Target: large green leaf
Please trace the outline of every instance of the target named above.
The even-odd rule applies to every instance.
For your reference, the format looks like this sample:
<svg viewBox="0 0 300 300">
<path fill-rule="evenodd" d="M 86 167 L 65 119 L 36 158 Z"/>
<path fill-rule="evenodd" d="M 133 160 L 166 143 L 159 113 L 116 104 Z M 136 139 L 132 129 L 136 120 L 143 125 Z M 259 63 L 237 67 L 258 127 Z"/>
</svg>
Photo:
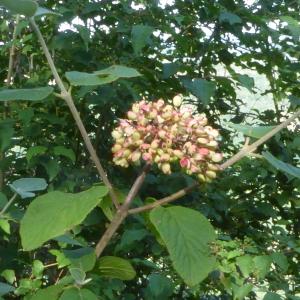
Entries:
<svg viewBox="0 0 300 300">
<path fill-rule="evenodd" d="M 136 275 L 136 273 L 129 261 L 118 257 L 110 256 L 105 256 L 101 258 L 100 257 L 98 266 L 99 270 L 99 274 L 104 277 L 112 278 L 116 278 L 122 280 L 132 280 Z"/>
<path fill-rule="evenodd" d="M 287 163 L 282 162 L 284 161 L 279 160 L 273 156 L 270 152 L 266 151 L 267 152 L 263 152 L 262 154 L 267 161 L 277 169 L 282 171 L 286 173 L 295 177 L 300 178 L 300 168 L 295 167 Z"/>
<path fill-rule="evenodd" d="M 255 138 L 259 138 L 263 136 L 275 127 L 276 126 L 255 126 L 239 124 L 235 124 L 230 122 L 227 122 L 226 124 L 237 131 L 241 132 L 242 133 L 247 136 Z"/>
<path fill-rule="evenodd" d="M 36 300 L 57 299 L 59 295 L 63 290 L 64 286 L 60 284 L 55 285 L 51 286 L 50 286 L 44 289 L 41 289 L 36 292 L 33 296 L 28 299 L 30 300 Z"/>
<path fill-rule="evenodd" d="M 97 300 L 98 298 L 94 293 L 87 289 L 83 289 L 75 288 L 74 287 L 65 290 L 59 299 L 60 300 Z"/>
<path fill-rule="evenodd" d="M 40 101 L 46 98 L 53 92 L 53 88 L 51 87 L 40 87 L 42 88 L 22 89 L 4 89 L 0 90 L 0 101 L 10 101 L 17 100 L 36 101 Z"/>
<path fill-rule="evenodd" d="M 208 105 L 211 100 L 213 95 L 214 95 L 216 86 L 215 83 L 202 79 L 192 79 L 194 80 L 189 79 L 185 79 L 184 78 L 183 83 L 186 89 L 190 91 L 193 94 L 200 99 L 200 100 L 204 105 Z"/>
<path fill-rule="evenodd" d="M 110 75 L 115 76 L 121 78 L 129 78 L 141 76 L 141 75 L 136 69 L 120 65 L 114 65 L 105 69 L 98 71 L 93 72 L 98 75 Z"/>
<path fill-rule="evenodd" d="M 287 27 L 288 29 L 291 33 L 295 41 L 298 41 L 300 36 L 300 26 L 298 20 L 297 20 L 290 16 L 281 16 L 280 18 L 282 21 L 287 23 Z"/>
<path fill-rule="evenodd" d="M 76 71 L 66 72 L 66 76 L 69 81 L 72 85 L 79 86 L 94 86 L 106 84 L 110 83 L 119 79 L 120 78 L 128 78 L 140 76 L 142 75 L 137 71 L 135 69 L 124 66 L 118 65 L 114 65 L 110 67 L 102 70 L 96 71 L 93 73 L 78 72 Z"/>
<path fill-rule="evenodd" d="M 149 42 L 150 37 L 154 30 L 154 28 L 150 26 L 144 25 L 134 25 L 131 32 L 132 44 L 134 51 L 135 54 L 139 54 L 141 51 Z"/>
<path fill-rule="evenodd" d="M 68 230 L 81 223 L 93 208 L 98 205 L 101 199 L 107 194 L 108 190 L 106 187 L 100 186 L 96 186 L 86 191 L 75 194 L 66 193 L 55 191 L 38 197 L 29 205 L 21 222 L 20 231 L 22 245 L 25 250 L 31 250 L 37 248 L 50 239 L 63 234 Z"/>
<path fill-rule="evenodd" d="M 159 233 L 167 248 L 174 266 L 174 267 L 178 273 L 188 285 L 193 286 L 197 284 L 207 277 L 207 275 L 215 268 L 215 259 L 210 255 L 209 244 L 210 242 L 214 241 L 216 236 L 213 228 L 207 219 L 203 215 L 196 211 L 191 209 L 177 206 L 177 207 L 162 208 L 160 207 L 151 211 L 150 215 L 150 219 Z"/>
<path fill-rule="evenodd" d="M 12 190 L 16 193 L 20 195 L 22 199 L 34 197 L 35 195 L 36 194 L 32 192 L 39 191 L 41 191 L 46 189 L 48 185 L 44 178 L 23 178 L 16 180 L 9 185 Z"/>
<path fill-rule="evenodd" d="M 19 14 L 24 15 L 29 17 L 33 16 L 36 12 L 38 8 L 38 3 L 37 5 L 36 1 L 26 0 L 0 0 L 0 6 L 3 6 L 9 10 L 14 14 Z"/>
</svg>

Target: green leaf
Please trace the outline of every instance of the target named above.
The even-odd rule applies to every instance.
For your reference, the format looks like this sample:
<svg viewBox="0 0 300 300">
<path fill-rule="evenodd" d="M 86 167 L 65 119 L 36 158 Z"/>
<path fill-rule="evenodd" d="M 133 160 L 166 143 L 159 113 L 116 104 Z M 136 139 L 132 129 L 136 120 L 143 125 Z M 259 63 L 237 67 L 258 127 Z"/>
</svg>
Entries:
<svg viewBox="0 0 300 300">
<path fill-rule="evenodd" d="M 196 211 L 191 209 L 177 206 L 177 207 L 162 208 L 160 207 L 151 211 L 150 215 L 150 219 L 159 233 L 165 244 L 170 254 L 171 259 L 175 269 L 178 273 L 188 285 L 193 286 L 197 284 L 207 277 L 210 272 L 215 268 L 215 258 L 211 257 L 209 247 L 209 243 L 215 240 L 216 236 L 213 228 L 207 219 L 203 215 Z"/>
<path fill-rule="evenodd" d="M 43 7 L 38 7 L 38 8 L 35 13 L 34 16 L 37 17 L 47 15 L 53 15 L 62 16 L 62 15 L 58 13 Z"/>
<path fill-rule="evenodd" d="M 82 269 L 85 273 L 93 269 L 95 265 L 96 261 L 96 255 L 94 249 L 89 247 L 85 247 L 87 248 L 81 248 L 74 250 L 64 250 L 62 251 L 66 258 L 69 259 L 73 268 L 78 268 Z"/>
<path fill-rule="evenodd" d="M 141 74 L 137 71 L 135 69 L 120 65 L 114 65 L 110 67 L 102 70 L 96 71 L 93 73 L 87 73 L 74 71 L 66 73 L 66 76 L 72 85 L 85 86 L 94 86 L 106 84 L 110 83 L 119 79 L 120 78 L 129 78 L 141 76 Z"/>
<path fill-rule="evenodd" d="M 110 256 L 104 256 L 99 259 L 98 266 L 99 270 L 99 274 L 104 277 L 120 279 L 121 280 L 131 280 L 135 278 L 136 274 L 136 273 L 129 261 L 118 257 Z"/>
<path fill-rule="evenodd" d="M 295 167 L 287 163 L 285 163 L 280 160 L 279 160 L 273 156 L 270 152 L 267 151 L 262 153 L 263 157 L 273 166 L 277 169 L 286 173 L 290 175 L 295 177 L 300 178 L 300 168 Z"/>
<path fill-rule="evenodd" d="M 288 270 L 289 264 L 287 257 L 282 253 L 278 252 L 276 252 L 271 254 L 271 257 L 274 263 L 278 266 L 279 266 L 282 271 L 285 272 Z"/>
<path fill-rule="evenodd" d="M 21 196 L 22 199 L 33 197 L 35 196 L 35 192 L 34 194 L 33 192 L 45 190 L 46 189 L 48 185 L 44 178 L 22 178 L 17 180 L 16 180 L 11 184 L 9 184 L 10 188 L 16 193 Z"/>
<path fill-rule="evenodd" d="M 250 274 L 253 270 L 254 263 L 253 262 L 253 257 L 252 257 L 249 255 L 243 255 L 245 256 L 241 256 L 236 259 L 236 262 L 242 273 L 244 277 L 249 277 Z"/>
<path fill-rule="evenodd" d="M 105 69 L 99 71 L 95 71 L 94 74 L 99 75 L 110 75 L 115 76 L 119 78 L 127 78 L 138 77 L 142 75 L 136 70 L 136 69 L 120 65 L 113 65 Z"/>
<path fill-rule="evenodd" d="M 82 25 L 74 25 L 74 27 L 78 30 L 79 34 L 83 41 L 87 51 L 88 51 L 89 45 L 91 39 L 90 38 L 90 32 L 88 28 Z"/>
<path fill-rule="evenodd" d="M 89 213 L 101 200 L 107 193 L 108 188 L 101 186 L 95 186 L 88 190 L 77 194 L 73 194 L 56 191 L 40 196 L 33 200 L 28 207 L 22 220 L 21 219 L 20 232 L 23 249 L 29 251 L 37 248 L 50 239 L 63 234 L 68 230 L 81 223 Z"/>
<path fill-rule="evenodd" d="M 28 162 L 30 162 L 33 157 L 46 153 L 46 152 L 48 148 L 44 146 L 32 146 L 34 147 L 30 147 L 27 151 L 26 156 Z"/>
<path fill-rule="evenodd" d="M 57 161 L 58 160 L 50 159 L 46 161 L 42 161 L 41 164 L 45 169 L 49 177 L 49 181 L 52 181 L 58 174 L 60 170 L 60 167 Z"/>
<path fill-rule="evenodd" d="M 290 16 L 281 16 L 280 18 L 282 21 L 287 23 L 288 30 L 290 31 L 292 35 L 294 40 L 297 41 L 299 40 L 300 34 L 300 28 L 298 20 L 297 20 Z"/>
<path fill-rule="evenodd" d="M 282 300 L 282 299 L 278 294 L 271 292 L 267 292 L 264 297 L 263 300 Z"/>
<path fill-rule="evenodd" d="M 1 152 L 5 150 L 11 145 L 15 130 L 14 129 L 13 125 L 14 125 L 12 121 L 6 120 L 1 122 L 0 123 L 0 150 Z"/>
<path fill-rule="evenodd" d="M 57 241 L 57 242 L 69 244 L 70 245 L 83 246 L 82 243 L 81 243 L 75 239 L 69 234 L 66 234 L 62 235 L 53 239 Z"/>
<path fill-rule="evenodd" d="M 257 256 L 253 259 L 255 267 L 255 271 L 259 279 L 263 279 L 267 274 L 270 270 L 271 265 L 272 261 L 269 255 L 262 255 L 261 256 Z"/>
<path fill-rule="evenodd" d="M 33 261 L 32 274 L 37 278 L 41 278 L 43 274 L 44 268 L 44 267 L 43 263 L 39 260 L 35 260 Z"/>
<path fill-rule="evenodd" d="M 0 101 L 12 101 L 17 100 L 36 101 L 40 101 L 48 97 L 53 92 L 53 88 L 51 87 L 40 87 L 42 88 L 22 89 L 6 89 L 0 90 Z"/>
<path fill-rule="evenodd" d="M 7 294 L 15 290 L 15 288 L 13 286 L 0 282 L 0 296 L 6 295 Z"/>
<path fill-rule="evenodd" d="M 233 13 L 229 12 L 221 12 L 219 18 L 220 22 L 227 22 L 231 25 L 239 24 L 242 23 L 242 19 L 237 15 Z"/>
<path fill-rule="evenodd" d="M 153 297 L 161 299 L 167 299 L 173 294 L 174 286 L 173 282 L 168 278 L 159 274 L 151 274 L 149 277 L 149 282 L 148 287 Z"/>
<path fill-rule="evenodd" d="M 3 6 L 9 10 L 14 14 L 19 14 L 24 15 L 28 17 L 30 17 L 34 15 L 38 8 L 38 4 L 34 1 L 26 0 L 0 0 L 0 6 Z"/>
<path fill-rule="evenodd" d="M 230 122 L 226 122 L 226 124 L 237 131 L 241 132 L 242 133 L 247 136 L 255 138 L 260 138 L 273 129 L 276 126 L 255 126 L 239 124 L 235 124 Z"/>
<path fill-rule="evenodd" d="M 6 195 L 1 192 L 0 193 L 0 209 L 4 207 L 7 203 L 8 201 Z"/>
<path fill-rule="evenodd" d="M 98 298 L 94 293 L 87 289 L 71 288 L 65 290 L 59 299 L 60 300 L 98 300 Z"/>
<path fill-rule="evenodd" d="M 57 284 L 57 285 L 46 287 L 48 288 L 41 289 L 36 292 L 33 296 L 28 299 L 31 300 L 45 300 L 49 299 L 54 300 L 58 299 L 59 295 L 60 295 L 64 288 L 64 286 L 60 284 Z"/>
<path fill-rule="evenodd" d="M 232 287 L 234 296 L 234 300 L 241 300 L 245 299 L 245 298 L 251 291 L 253 287 L 253 285 L 251 284 L 245 284 L 241 286 L 239 286 L 235 284 L 233 284 Z"/>
<path fill-rule="evenodd" d="M 215 92 L 216 85 L 212 82 L 202 79 L 192 79 L 194 80 L 187 79 L 183 79 L 183 83 L 186 89 L 190 91 L 193 94 L 200 99 L 200 100 L 204 105 L 208 105 Z"/>
<path fill-rule="evenodd" d="M 98 76 L 95 74 L 88 73 L 75 71 L 70 71 L 72 72 L 66 72 L 66 76 L 68 80 L 72 85 L 77 86 L 95 86 L 110 83 L 118 79 L 118 78 L 119 77 L 110 75 L 106 76 Z"/>
<path fill-rule="evenodd" d="M 67 148 L 63 146 L 58 146 L 54 147 L 54 154 L 57 156 L 63 156 L 70 159 L 74 164 L 76 159 L 74 151 L 71 149 Z"/>
<path fill-rule="evenodd" d="M 135 54 L 140 54 L 141 50 L 150 42 L 150 37 L 152 34 L 154 30 L 154 28 L 150 26 L 144 25 L 134 25 L 131 32 L 132 44 L 134 51 Z"/>
<path fill-rule="evenodd" d="M 70 268 L 69 270 L 72 277 L 76 283 L 76 284 L 80 285 L 84 284 L 85 279 L 86 277 L 86 273 L 82 270 L 79 268 Z"/>
<path fill-rule="evenodd" d="M 1 274 L 1 276 L 5 278 L 5 279 L 8 283 L 13 284 L 16 280 L 16 278 L 15 271 L 11 269 L 8 269 L 4 270 Z"/>
<path fill-rule="evenodd" d="M 6 234 L 10 234 L 11 230 L 10 229 L 10 225 L 8 220 L 4 219 L 0 219 L 0 227 Z"/>
<path fill-rule="evenodd" d="M 246 88 L 251 92 L 254 87 L 254 79 L 251 77 L 247 75 L 243 74 L 237 74 L 237 78 L 241 85 Z"/>
</svg>

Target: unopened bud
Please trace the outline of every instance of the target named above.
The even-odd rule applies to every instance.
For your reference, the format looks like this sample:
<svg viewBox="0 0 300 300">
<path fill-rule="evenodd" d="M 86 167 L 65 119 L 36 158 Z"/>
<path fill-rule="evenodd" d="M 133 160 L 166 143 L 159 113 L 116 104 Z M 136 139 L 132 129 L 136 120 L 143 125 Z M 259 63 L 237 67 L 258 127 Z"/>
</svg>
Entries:
<svg viewBox="0 0 300 300">
<path fill-rule="evenodd" d="M 220 153 L 216 153 L 215 152 L 211 153 L 211 160 L 216 163 L 218 163 L 222 161 L 223 157 L 224 156 Z"/>
<path fill-rule="evenodd" d="M 163 164 L 162 164 L 161 168 L 164 174 L 171 174 L 171 167 L 169 163 L 165 163 Z"/>
<path fill-rule="evenodd" d="M 121 138 L 122 137 L 122 133 L 116 130 L 114 130 L 113 129 L 112 136 L 115 140 Z"/>
<path fill-rule="evenodd" d="M 134 162 L 138 161 L 141 157 L 141 152 L 140 151 L 136 151 L 132 153 L 131 156 L 131 160 Z"/>
<path fill-rule="evenodd" d="M 206 176 L 212 179 L 216 178 L 217 175 L 215 171 L 209 170 L 208 169 L 205 173 Z"/>
<path fill-rule="evenodd" d="M 115 144 L 112 148 L 112 152 L 115 153 L 121 150 L 122 148 L 123 147 L 119 144 Z"/>
<path fill-rule="evenodd" d="M 132 137 L 133 141 L 136 141 L 140 139 L 141 137 L 140 133 L 136 131 L 132 134 Z"/>
<path fill-rule="evenodd" d="M 136 120 L 137 118 L 137 114 L 132 111 L 129 111 L 127 114 L 129 120 Z"/>
<path fill-rule="evenodd" d="M 182 103 L 183 99 L 182 95 L 176 95 L 173 99 L 173 105 L 176 107 L 180 107 Z"/>
</svg>

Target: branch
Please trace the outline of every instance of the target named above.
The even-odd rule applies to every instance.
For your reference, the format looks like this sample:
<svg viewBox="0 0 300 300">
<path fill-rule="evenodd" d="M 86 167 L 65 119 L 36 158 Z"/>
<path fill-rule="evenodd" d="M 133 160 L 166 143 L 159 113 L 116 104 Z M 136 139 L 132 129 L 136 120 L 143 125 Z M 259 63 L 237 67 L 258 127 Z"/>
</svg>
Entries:
<svg viewBox="0 0 300 300">
<path fill-rule="evenodd" d="M 10 87 L 12 80 L 12 76 L 14 63 L 15 57 L 15 52 L 16 48 L 15 43 L 17 36 L 17 26 L 19 22 L 19 15 L 17 15 L 13 33 L 12 40 L 12 45 L 10 49 L 9 61 L 8 70 L 6 81 L 6 86 Z M 0 192 L 3 188 L 4 184 L 4 173 L 0 168 Z M 7 114 L 7 110 L 8 104 L 6 100 L 4 103 L 4 117 L 5 119 Z M 5 158 L 5 153 L 0 152 L 0 160 L 1 160 Z"/>
<path fill-rule="evenodd" d="M 220 166 L 221 170 L 223 170 L 227 168 L 243 158 L 243 157 L 253 153 L 257 148 L 268 140 L 300 116 L 300 110 L 293 115 L 285 121 L 281 123 L 255 142 L 250 145 L 248 145 L 249 140 L 247 138 L 245 144 L 239 152 L 233 156 Z M 158 200 L 154 203 L 137 208 L 129 210 L 129 214 L 133 214 L 143 212 L 168 203 L 176 200 L 184 196 L 193 189 L 199 185 L 198 183 L 195 183 L 183 189 L 182 189 L 175 193 L 162 199 Z"/>
<path fill-rule="evenodd" d="M 67 104 L 72 114 L 74 119 L 83 139 L 85 144 L 101 178 L 109 190 L 110 195 L 113 202 L 116 208 L 120 207 L 118 203 L 117 197 L 104 169 L 96 152 L 92 144 L 88 134 L 82 121 L 79 113 L 74 103 L 71 93 L 67 91 L 60 76 L 57 71 L 56 67 L 47 46 L 39 28 L 32 17 L 30 20 L 31 25 L 37 36 L 40 43 L 49 65 L 55 80 L 58 86 L 61 91 L 61 98 L 63 98 Z"/>
<path fill-rule="evenodd" d="M 3 215 L 8 209 L 12 204 L 17 197 L 18 194 L 16 192 L 12 197 L 3 208 L 0 213 L 0 217 L 4 216 Z"/>
<path fill-rule="evenodd" d="M 117 212 L 109 225 L 107 229 L 98 242 L 95 249 L 96 255 L 98 257 L 100 256 L 112 237 L 128 214 L 128 212 L 130 205 L 140 189 L 143 182 L 150 167 L 147 163 L 141 173 L 137 178 L 131 188 L 124 202 L 124 203 Z"/>
</svg>

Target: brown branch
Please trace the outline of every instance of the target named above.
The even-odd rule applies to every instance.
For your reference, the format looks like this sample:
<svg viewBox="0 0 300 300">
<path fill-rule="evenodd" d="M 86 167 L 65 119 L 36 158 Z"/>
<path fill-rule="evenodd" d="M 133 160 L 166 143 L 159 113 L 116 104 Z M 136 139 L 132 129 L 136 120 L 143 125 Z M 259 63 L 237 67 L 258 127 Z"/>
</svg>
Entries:
<svg viewBox="0 0 300 300">
<path fill-rule="evenodd" d="M 114 204 L 118 209 L 119 205 L 118 202 L 117 197 L 104 169 L 96 152 L 93 146 L 89 136 L 84 125 L 82 121 L 79 113 L 75 105 L 70 91 L 67 91 L 58 73 L 50 53 L 43 37 L 38 27 L 33 18 L 31 18 L 30 21 L 31 25 L 37 36 L 47 60 L 50 68 L 53 74 L 55 80 L 61 92 L 60 98 L 64 99 L 69 108 L 83 139 L 87 149 L 91 157 L 92 161 L 93 161 L 102 180 L 109 190 L 110 195 Z"/>
<path fill-rule="evenodd" d="M 141 173 L 137 178 L 131 188 L 124 202 L 124 203 L 119 209 L 112 220 L 107 229 L 98 242 L 95 249 L 96 255 L 98 257 L 100 256 L 112 237 L 128 214 L 128 212 L 130 205 L 140 189 L 142 184 L 144 181 L 146 175 L 150 167 L 147 163 Z"/>
<path fill-rule="evenodd" d="M 15 23 L 14 28 L 12 39 L 12 45 L 10 49 L 9 60 L 8 71 L 6 81 L 6 86 L 8 87 L 11 85 L 12 81 L 13 66 L 14 66 L 16 47 L 15 43 L 17 36 L 17 28 L 19 21 L 19 15 L 17 15 Z M 2 169 L 0 169 L 0 192 L 3 188 L 4 184 L 5 175 Z M 4 120 L 7 116 L 8 108 L 8 103 L 6 100 L 4 103 Z M 0 152 L 0 161 L 5 158 L 5 154 L 4 152 Z"/>
<path fill-rule="evenodd" d="M 240 151 L 225 162 L 219 167 L 223 170 L 227 168 L 243 158 L 245 156 L 250 154 L 257 149 L 257 148 L 268 140 L 281 130 L 286 127 L 292 122 L 300 116 L 300 110 L 293 115 L 285 121 L 281 123 L 255 142 L 248 146 L 248 138 Z M 129 210 L 129 214 L 133 214 L 143 212 L 168 203 L 176 200 L 184 196 L 193 189 L 199 185 L 198 183 L 195 183 L 171 195 L 157 201 L 151 204 Z"/>
</svg>

